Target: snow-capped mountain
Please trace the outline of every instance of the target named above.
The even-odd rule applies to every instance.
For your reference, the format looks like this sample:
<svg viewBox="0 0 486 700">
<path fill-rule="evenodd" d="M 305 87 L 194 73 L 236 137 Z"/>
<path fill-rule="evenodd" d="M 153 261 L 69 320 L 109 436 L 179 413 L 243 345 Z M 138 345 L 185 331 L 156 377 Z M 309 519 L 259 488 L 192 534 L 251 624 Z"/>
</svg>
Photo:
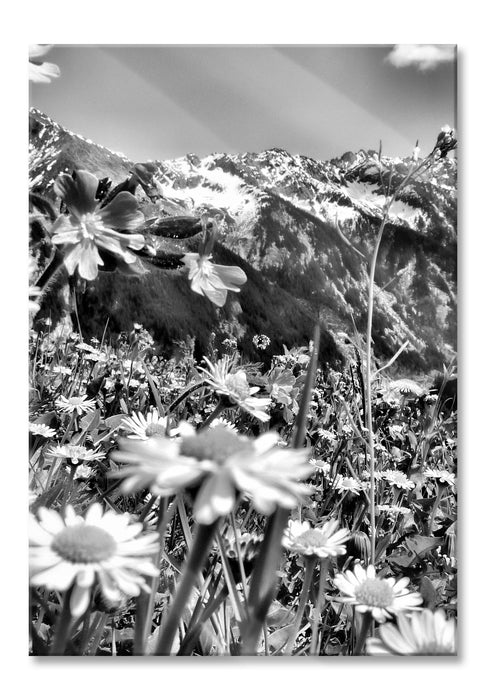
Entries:
<svg viewBox="0 0 486 700">
<path fill-rule="evenodd" d="M 288 346 L 310 337 L 313 324 L 318 317 L 325 329 L 325 356 L 331 361 L 340 359 L 340 331 L 352 335 L 365 331 L 368 267 L 390 181 L 392 191 L 405 178 L 412 159 L 379 158 L 374 151 L 349 153 L 327 162 L 273 148 L 260 153 L 192 155 L 170 160 L 143 164 L 151 179 L 151 191 L 136 189 L 146 218 L 219 212 L 222 218 L 220 246 L 215 249 L 214 261 L 242 266 L 249 279 L 239 295 L 232 294 L 223 310 L 217 313 L 208 301 L 189 293 L 182 272 L 153 271 L 140 279 L 101 274 L 95 290 L 88 290 L 82 300 L 88 323 L 104 326 L 107 316 L 114 331 L 130 321 L 141 321 L 162 342 L 194 335 L 204 351 L 211 329 L 219 328 L 219 341 L 230 334 L 238 338 L 243 349 L 252 355 L 251 339 L 255 333 L 266 333 L 272 340 L 268 353 L 280 352 L 283 342 Z M 416 372 L 438 369 L 453 356 L 456 332 L 456 165 L 454 160 L 442 159 L 418 181 L 406 186 L 390 210 L 390 222 L 385 229 L 377 268 L 374 334 L 375 354 L 382 359 L 389 359 L 407 339 L 410 343 L 398 362 Z M 35 109 L 31 109 L 31 187 L 49 196 L 58 172 L 85 169 L 116 184 L 128 178 L 135 163 L 63 128 Z M 171 250 L 188 250 L 187 242 L 171 242 Z"/>
</svg>

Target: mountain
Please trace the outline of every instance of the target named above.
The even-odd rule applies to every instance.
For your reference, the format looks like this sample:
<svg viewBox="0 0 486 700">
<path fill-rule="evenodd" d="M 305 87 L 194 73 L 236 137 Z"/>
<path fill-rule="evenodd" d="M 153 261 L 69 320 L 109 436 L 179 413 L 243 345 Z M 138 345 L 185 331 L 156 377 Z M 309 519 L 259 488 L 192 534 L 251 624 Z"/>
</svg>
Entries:
<svg viewBox="0 0 486 700">
<path fill-rule="evenodd" d="M 102 273 L 77 302 L 87 334 L 100 332 L 109 316 L 109 328 L 113 333 L 129 329 L 134 321 L 142 323 L 163 347 L 192 335 L 202 353 L 210 342 L 218 343 L 231 334 L 250 358 L 262 359 L 250 341 L 257 332 L 267 334 L 272 341 L 266 354 L 282 353 L 282 345 L 301 345 L 310 338 L 317 317 L 323 329 L 323 359 L 334 364 L 343 359 L 342 334 L 364 333 L 366 322 L 368 269 L 389 181 L 392 192 L 409 170 L 411 159 L 379 158 L 374 151 L 349 152 L 328 162 L 291 154 L 278 147 L 260 153 L 195 155 L 143 164 L 142 171 L 151 173 L 151 189 L 138 187 L 136 191 L 146 218 L 173 216 L 196 216 L 217 210 L 222 217 L 220 244 L 214 250 L 214 262 L 240 265 L 249 277 L 240 294 L 229 293 L 227 304 L 219 311 L 209 301 L 191 292 L 184 270 L 167 271 L 151 268 L 151 273 L 135 279 L 116 273 Z M 408 339 L 409 345 L 400 356 L 396 367 L 414 373 L 430 372 L 453 357 L 456 339 L 456 161 L 444 158 L 419 180 L 406 186 L 391 209 L 389 223 L 385 229 L 377 265 L 373 338 L 375 355 L 383 361 L 390 358 Z M 123 156 L 68 131 L 37 110 L 30 109 L 30 179 L 33 190 L 51 197 L 53 182 L 59 172 L 85 169 L 117 185 L 140 167 Z M 183 241 L 163 239 L 162 247 L 174 253 L 197 249 L 197 238 Z"/>
</svg>

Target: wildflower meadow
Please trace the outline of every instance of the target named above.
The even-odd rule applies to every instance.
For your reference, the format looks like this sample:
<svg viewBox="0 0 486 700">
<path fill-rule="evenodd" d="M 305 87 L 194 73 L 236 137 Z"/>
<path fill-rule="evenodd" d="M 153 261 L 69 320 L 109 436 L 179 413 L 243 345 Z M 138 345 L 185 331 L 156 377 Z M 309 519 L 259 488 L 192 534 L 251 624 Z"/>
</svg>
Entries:
<svg viewBox="0 0 486 700">
<path fill-rule="evenodd" d="M 269 358 L 267 349 L 275 342 L 262 326 L 252 337 L 251 358 L 233 332 L 198 354 L 191 339 L 164 348 L 140 319 L 115 333 L 107 323 L 97 336 L 90 335 L 78 305 L 86 287 L 114 269 L 126 275 L 150 275 L 153 264 L 170 277 L 175 264 L 193 298 L 205 297 L 217 313 L 249 283 L 243 267 L 221 263 L 218 244 L 223 242 L 221 213 L 214 210 L 188 217 L 151 217 L 141 209 L 136 193 L 147 190 L 147 170 L 110 186 L 84 164 L 57 175 L 49 192 L 30 191 L 31 250 L 41 234 L 52 248 L 42 265 L 32 252 L 29 274 L 29 362 L 30 654 L 34 656 L 434 656 L 455 655 L 457 616 L 456 485 L 457 405 L 450 393 L 456 370 L 454 361 L 436 368 L 438 380 L 396 371 L 403 347 L 383 361 L 372 341 L 376 307 L 376 264 L 392 207 L 411 184 L 440 177 L 442 163 L 456 148 L 455 130 L 446 124 L 423 156 L 412 145 L 405 173 L 382 167 L 383 200 L 380 217 L 366 233 L 372 240 L 366 301 L 360 301 L 366 329 L 348 337 L 349 360 L 338 367 L 321 361 L 322 319 L 316 318 L 314 331 L 292 347 L 282 344 Z M 44 60 L 48 47 L 37 45 L 31 51 L 31 80 L 56 81 L 60 69 Z M 193 241 L 193 249 L 178 256 L 157 249 L 159 241 Z M 48 308 L 56 292 L 64 311 L 55 318 Z M 380 148 L 375 162 L 384 163 Z"/>
</svg>

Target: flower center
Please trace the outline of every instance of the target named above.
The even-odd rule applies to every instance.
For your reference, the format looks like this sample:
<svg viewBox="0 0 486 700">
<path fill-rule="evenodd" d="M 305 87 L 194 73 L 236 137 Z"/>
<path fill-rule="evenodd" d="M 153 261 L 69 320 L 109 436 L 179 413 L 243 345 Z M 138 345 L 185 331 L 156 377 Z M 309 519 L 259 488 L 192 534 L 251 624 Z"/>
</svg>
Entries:
<svg viewBox="0 0 486 700">
<path fill-rule="evenodd" d="M 234 394 L 239 398 L 237 399 L 243 400 L 250 395 L 250 388 L 244 371 L 241 370 L 233 374 L 227 375 L 225 383 L 229 391 Z"/>
<path fill-rule="evenodd" d="M 51 545 L 52 549 L 64 559 L 76 563 L 96 563 L 110 558 L 117 551 L 117 544 L 113 537 L 103 529 L 96 526 L 81 524 L 67 527 L 54 537 Z"/>
<path fill-rule="evenodd" d="M 234 434 L 224 426 L 218 426 L 203 431 L 194 436 L 185 437 L 182 442 L 180 450 L 180 454 L 186 456 L 195 458 L 199 460 L 212 460 L 222 465 L 228 457 L 237 452 L 246 451 L 251 451 L 251 443 L 247 440 Z"/>
<path fill-rule="evenodd" d="M 209 277 L 212 273 L 213 265 L 210 261 L 208 257 L 202 255 L 198 261 L 200 272 L 204 277 Z"/>
<path fill-rule="evenodd" d="M 355 596 L 359 604 L 363 604 L 371 607 L 386 608 L 393 603 L 393 594 L 392 589 L 387 582 L 379 579 L 367 579 L 355 589 Z"/>
<path fill-rule="evenodd" d="M 83 403 L 83 399 L 80 397 L 72 397 L 68 399 L 68 401 L 69 403 L 74 406 L 78 406 L 82 404 Z"/>
<path fill-rule="evenodd" d="M 100 225 L 101 221 L 100 217 L 91 213 L 82 215 L 80 222 L 80 227 L 82 234 L 82 238 L 85 239 L 94 241 L 96 237 L 97 232 Z"/>
<path fill-rule="evenodd" d="M 165 437 L 166 430 L 164 424 L 154 423 L 154 422 L 149 424 L 145 430 L 145 434 L 147 437 L 151 437 L 155 435 L 161 437 Z"/>
<path fill-rule="evenodd" d="M 317 547 L 321 547 L 327 543 L 327 538 L 318 531 L 311 529 L 302 533 L 295 538 L 295 543 L 305 545 L 303 546 Z"/>
</svg>

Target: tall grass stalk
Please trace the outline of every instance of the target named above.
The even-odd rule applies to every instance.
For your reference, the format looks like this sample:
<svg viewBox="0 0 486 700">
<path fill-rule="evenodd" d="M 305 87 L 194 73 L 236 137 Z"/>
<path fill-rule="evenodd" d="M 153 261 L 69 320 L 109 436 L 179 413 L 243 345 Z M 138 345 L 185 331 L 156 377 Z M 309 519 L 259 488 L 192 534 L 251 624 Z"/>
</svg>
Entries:
<svg viewBox="0 0 486 700">
<path fill-rule="evenodd" d="M 365 355 L 366 359 L 366 425 L 368 433 L 369 470 L 370 474 L 370 519 L 371 563 L 375 563 L 376 533 L 376 519 L 375 508 L 376 502 L 374 437 L 372 411 L 372 395 L 371 388 L 373 376 L 372 367 L 372 332 L 374 301 L 374 282 L 379 251 L 385 227 L 388 222 L 390 210 L 399 193 L 419 171 L 427 168 L 431 165 L 434 151 L 415 167 L 411 166 L 409 172 L 392 194 L 390 193 L 393 170 L 390 175 L 387 198 L 383 210 L 382 220 L 378 232 L 372 256 L 369 275 L 366 341 Z M 381 156 L 381 143 L 380 145 L 380 158 Z"/>
</svg>

